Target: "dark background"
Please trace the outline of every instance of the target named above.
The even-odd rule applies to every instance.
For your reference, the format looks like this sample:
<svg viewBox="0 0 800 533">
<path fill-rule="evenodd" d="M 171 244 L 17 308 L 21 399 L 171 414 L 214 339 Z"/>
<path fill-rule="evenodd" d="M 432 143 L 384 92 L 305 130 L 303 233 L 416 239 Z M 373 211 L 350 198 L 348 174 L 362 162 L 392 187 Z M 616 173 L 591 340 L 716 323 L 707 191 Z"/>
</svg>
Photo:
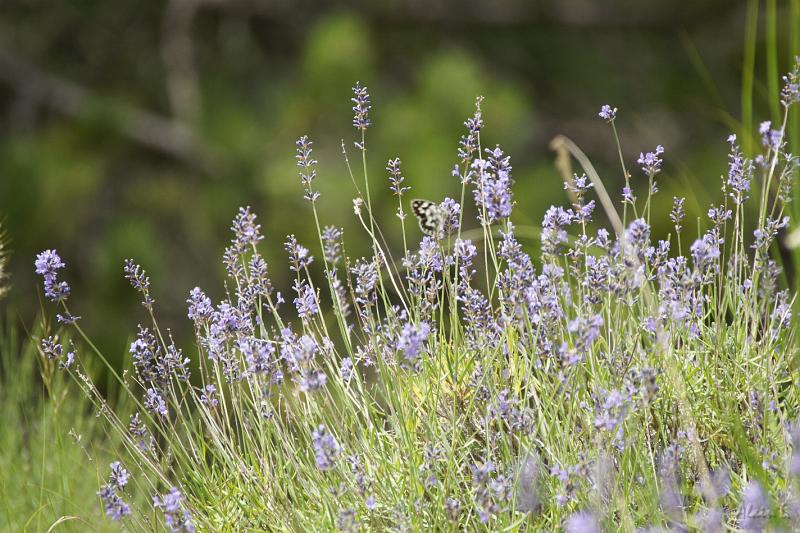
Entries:
<svg viewBox="0 0 800 533">
<path fill-rule="evenodd" d="M 450 176 L 458 140 L 477 95 L 484 95 L 484 145 L 500 144 L 513 158 L 517 225 L 535 227 L 549 204 L 567 202 L 548 144 L 555 134 L 569 135 L 593 160 L 614 196 L 623 182 L 611 130 L 596 114 L 603 103 L 620 107 L 618 125 L 626 158 L 642 197 L 646 185 L 634 162 L 639 152 L 664 144 L 666 161 L 654 214 L 659 235 L 668 233 L 672 195 L 688 196 L 687 240 L 697 233 L 696 219 L 719 193 L 720 175 L 725 172 L 728 132 L 737 131 L 748 144 L 754 123 L 773 117 L 764 27 L 775 21 L 778 68 L 786 72 L 797 43 L 798 2 L 630 0 L 468 1 L 305 2 L 248 0 L 78 1 L 4 0 L 0 5 L 0 211 L 11 240 L 12 292 L 3 304 L 28 328 L 40 311 L 39 280 L 33 277 L 33 258 L 42 248 L 57 248 L 68 265 L 65 277 L 73 286 L 71 305 L 103 349 L 120 354 L 144 313 L 122 275 L 123 259 L 133 257 L 149 271 L 160 318 L 179 333 L 187 331 L 184 301 L 190 288 L 200 284 L 215 300 L 224 296 L 221 257 L 230 222 L 240 204 L 254 207 L 267 237 L 264 247 L 277 289 L 292 297 L 282 242 L 292 232 L 318 255 L 313 222 L 294 167 L 294 140 L 307 132 L 315 142 L 322 223 L 343 226 L 350 256 L 367 252 L 350 206 L 354 194 L 341 154 L 341 138 L 352 148 L 350 88 L 358 80 L 370 87 L 374 126 L 368 133 L 368 153 L 373 192 L 388 235 L 398 244 L 399 232 L 383 169 L 388 158 L 401 157 L 411 196 L 435 199 L 459 195 L 459 183 Z M 743 105 L 742 89 L 748 49 L 752 50 L 755 82 Z"/>
</svg>

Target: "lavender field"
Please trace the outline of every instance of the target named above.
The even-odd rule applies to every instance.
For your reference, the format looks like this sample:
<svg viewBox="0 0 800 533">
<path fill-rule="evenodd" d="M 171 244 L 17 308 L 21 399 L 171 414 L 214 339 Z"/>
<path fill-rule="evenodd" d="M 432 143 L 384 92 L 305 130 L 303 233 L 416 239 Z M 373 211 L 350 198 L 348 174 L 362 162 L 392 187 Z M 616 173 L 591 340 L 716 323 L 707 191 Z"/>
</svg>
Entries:
<svg viewBox="0 0 800 533">
<path fill-rule="evenodd" d="M 495 88 L 461 106 L 452 125 L 429 125 L 443 116 L 397 104 L 398 95 L 353 78 L 350 89 L 321 83 L 313 99 L 337 111 L 311 118 L 313 106 L 287 106 L 293 129 L 305 128 L 293 145 L 273 146 L 286 132 L 278 126 L 269 142 L 262 193 L 280 202 L 249 201 L 233 174 L 263 171 L 220 149 L 194 153 L 182 127 L 203 123 L 200 102 L 220 88 L 210 82 L 193 95 L 187 69 L 165 44 L 164 64 L 185 76 L 167 80 L 176 115 L 166 137 L 142 137 L 134 127 L 123 133 L 202 174 L 227 169 L 218 182 L 173 182 L 157 157 L 147 162 L 164 177 L 133 188 L 133 217 L 110 223 L 128 167 L 41 152 L 41 163 L 67 175 L 57 188 L 39 187 L 42 217 L 24 212 L 30 189 L 0 185 L 0 216 L 0 270 L 0 531 L 341 532 L 800 532 L 800 321 L 796 282 L 800 263 L 800 58 L 783 52 L 800 43 L 800 30 L 791 30 L 789 47 L 779 48 L 777 6 L 769 0 L 764 5 L 766 82 L 755 75 L 760 3 L 747 3 L 740 118 L 727 114 L 712 119 L 727 126 L 710 151 L 678 158 L 669 143 L 636 137 L 635 132 L 673 135 L 676 122 L 653 120 L 644 127 L 636 102 L 609 101 L 575 117 L 587 137 L 551 136 L 545 172 L 529 172 L 524 108 L 489 76 L 476 78 Z M 0 45 L 0 69 L 30 77 L 24 98 L 65 91 L 75 104 L 84 93 L 6 57 Z M 0 133 L 0 182 L 21 162 L 40 158 L 23 140 L 5 140 Z M 79 153 L 81 141 L 114 152 L 101 127 L 62 144 L 53 133 L 53 154 Z M 152 204 L 188 209 L 201 223 L 149 218 Z M 100 167 L 119 176 L 90 202 L 80 195 Z M 352 20 L 338 19 L 327 45 L 316 45 L 321 58 L 355 31 Z M 421 136 L 420 144 L 392 145 L 381 120 Z M 210 113 L 219 138 L 249 127 Z M 229 227 L 216 227 L 216 213 L 233 202 Z M 224 235 L 224 250 L 210 254 L 209 235 Z M 114 283 L 95 276 L 97 263 L 114 270 Z M 34 236 L 40 217 L 51 230 L 45 243 Z M 792 0 L 787 12 L 800 22 L 800 3 Z M 154 114 L 147 126 L 167 126 Z M 244 154 L 258 143 L 235 147 Z"/>
</svg>

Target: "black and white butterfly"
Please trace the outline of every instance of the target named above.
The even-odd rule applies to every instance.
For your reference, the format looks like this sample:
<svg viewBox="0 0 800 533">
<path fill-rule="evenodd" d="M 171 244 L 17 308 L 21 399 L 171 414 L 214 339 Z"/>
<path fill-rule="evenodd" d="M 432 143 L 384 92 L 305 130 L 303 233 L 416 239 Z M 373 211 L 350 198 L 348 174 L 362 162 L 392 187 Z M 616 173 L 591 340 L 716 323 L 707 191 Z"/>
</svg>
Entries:
<svg viewBox="0 0 800 533">
<path fill-rule="evenodd" d="M 415 199 L 411 201 L 411 209 L 418 221 L 420 229 L 425 234 L 437 238 L 443 238 L 445 221 L 446 214 L 439 204 L 427 200 Z"/>
</svg>

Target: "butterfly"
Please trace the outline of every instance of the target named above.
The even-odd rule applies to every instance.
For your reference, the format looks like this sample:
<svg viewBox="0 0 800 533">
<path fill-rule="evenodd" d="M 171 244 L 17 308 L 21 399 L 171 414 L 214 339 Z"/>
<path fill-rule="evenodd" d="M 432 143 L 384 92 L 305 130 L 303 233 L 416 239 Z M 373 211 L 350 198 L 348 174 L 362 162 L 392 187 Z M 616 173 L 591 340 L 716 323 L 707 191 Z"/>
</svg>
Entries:
<svg viewBox="0 0 800 533">
<path fill-rule="evenodd" d="M 427 200 L 415 199 L 411 201 L 411 210 L 417 219 L 421 230 L 425 234 L 437 238 L 442 238 L 444 234 L 445 213 L 439 204 Z"/>
</svg>

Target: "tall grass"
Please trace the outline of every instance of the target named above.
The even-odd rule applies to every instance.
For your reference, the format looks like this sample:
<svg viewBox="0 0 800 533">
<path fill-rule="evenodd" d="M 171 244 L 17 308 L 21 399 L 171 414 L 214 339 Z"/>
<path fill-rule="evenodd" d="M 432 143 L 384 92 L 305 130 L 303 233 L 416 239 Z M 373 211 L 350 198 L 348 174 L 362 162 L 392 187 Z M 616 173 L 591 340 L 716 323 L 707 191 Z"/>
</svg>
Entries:
<svg viewBox="0 0 800 533">
<path fill-rule="evenodd" d="M 198 288 L 190 292 L 188 316 L 194 325 L 196 350 L 184 355 L 159 324 L 147 273 L 131 259 L 123 272 L 143 301 L 143 322 L 130 349 L 134 369 L 119 373 L 108 364 L 135 417 L 111 409 L 85 367 L 91 361 L 107 362 L 68 308 L 69 285 L 59 276 L 64 264 L 54 250 L 42 252 L 36 262 L 48 298 L 58 303 L 59 320 L 82 345 L 77 351 L 44 333 L 40 347 L 45 367 L 63 367 L 124 447 L 99 491 L 107 515 L 133 529 L 210 530 L 411 530 L 594 531 L 658 527 L 703 529 L 785 527 L 799 519 L 798 366 L 794 296 L 780 287 L 780 267 L 770 256 L 778 232 L 786 226 L 797 159 L 786 153 L 788 110 L 800 97 L 790 82 L 782 94 L 782 120 L 764 133 L 755 159 L 745 154 L 733 136 L 722 194 L 706 220 L 686 221 L 680 197 L 669 214 L 652 211 L 665 151 L 660 147 L 633 160 L 619 152 L 627 190 L 610 198 L 584 156 L 578 159 L 589 175 L 574 175 L 565 185 L 573 205 L 548 209 L 542 220 L 537 263 L 524 250 L 511 219 L 514 205 L 511 158 L 487 141 L 479 101 L 459 145 L 452 176 L 453 200 L 408 203 L 410 193 L 398 158 L 388 161 L 386 184 L 396 196 L 404 243 L 419 243 L 392 251 L 371 208 L 370 192 L 383 182 L 366 174 L 371 105 L 366 87 L 355 86 L 353 100 L 355 143 L 341 146 L 354 191 L 353 209 L 373 252 L 369 258 L 348 258 L 343 233 L 318 220 L 317 166 L 308 136 L 297 141 L 297 164 L 310 222 L 317 226 L 319 242 L 302 244 L 290 235 L 283 244 L 294 275 L 294 297 L 275 293 L 260 248 L 263 237 L 253 211 L 243 207 L 232 223 L 232 240 L 224 256 L 227 298 L 215 304 Z M 669 215 L 676 231 L 665 240 L 651 240 L 649 220 Z M 614 225 L 609 231 L 592 226 L 596 190 Z M 697 224 L 706 230 L 694 243 L 681 241 L 683 224 Z M 607 106 L 600 113 L 616 138 L 617 110 Z M 408 222 L 413 212 L 426 236 Z"/>
<path fill-rule="evenodd" d="M 109 531 L 120 529 L 103 519 L 96 492 L 105 469 L 115 454 L 112 444 L 119 437 L 106 435 L 102 421 L 93 414 L 90 404 L 83 396 L 75 394 L 65 374 L 48 371 L 39 356 L 36 343 L 30 339 L 20 339 L 13 319 L 7 318 L 0 329 L 0 417 L 2 424 L 0 431 L 0 531 Z"/>
</svg>

